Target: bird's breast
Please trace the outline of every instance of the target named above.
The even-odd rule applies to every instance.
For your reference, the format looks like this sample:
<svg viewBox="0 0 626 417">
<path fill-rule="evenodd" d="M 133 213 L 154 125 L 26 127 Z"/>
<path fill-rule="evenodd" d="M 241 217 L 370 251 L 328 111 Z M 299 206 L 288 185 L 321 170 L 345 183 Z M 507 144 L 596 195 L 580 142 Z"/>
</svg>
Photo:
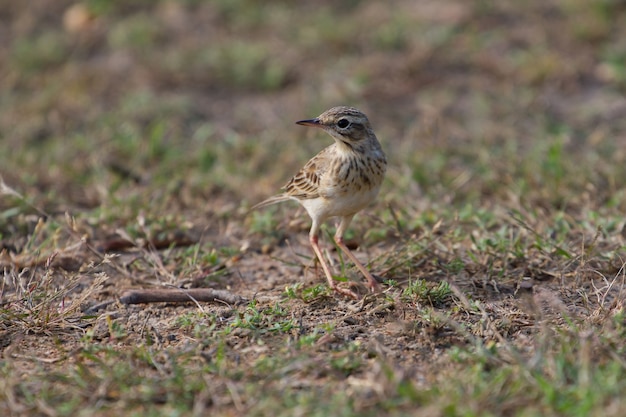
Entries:
<svg viewBox="0 0 626 417">
<path fill-rule="evenodd" d="M 349 155 L 342 158 L 337 158 L 329 167 L 320 180 L 318 201 L 302 202 L 309 213 L 315 212 L 325 217 L 353 215 L 368 205 L 376 198 L 385 173 L 386 164 L 384 160 L 371 155 Z"/>
<path fill-rule="evenodd" d="M 339 194 L 366 193 L 370 190 L 379 188 L 383 180 L 386 169 L 386 163 L 384 155 L 367 154 L 363 155 L 356 154 L 352 154 L 336 160 L 331 165 L 330 169 L 326 172 L 321 181 L 321 188 L 327 188 L 333 193 Z"/>
</svg>

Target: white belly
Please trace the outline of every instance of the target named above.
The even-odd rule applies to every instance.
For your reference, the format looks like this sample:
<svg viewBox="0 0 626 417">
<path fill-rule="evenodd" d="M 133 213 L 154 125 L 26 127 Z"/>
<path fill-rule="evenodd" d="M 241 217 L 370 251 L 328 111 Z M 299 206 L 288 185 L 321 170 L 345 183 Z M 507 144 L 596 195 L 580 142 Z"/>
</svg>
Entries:
<svg viewBox="0 0 626 417">
<path fill-rule="evenodd" d="M 299 200 L 300 204 L 306 209 L 310 217 L 317 218 L 321 222 L 328 218 L 338 216 L 345 216 L 354 215 L 376 199 L 380 186 L 369 189 L 342 195 L 334 195 L 333 198 L 327 198 L 321 197 L 313 199 Z"/>
</svg>

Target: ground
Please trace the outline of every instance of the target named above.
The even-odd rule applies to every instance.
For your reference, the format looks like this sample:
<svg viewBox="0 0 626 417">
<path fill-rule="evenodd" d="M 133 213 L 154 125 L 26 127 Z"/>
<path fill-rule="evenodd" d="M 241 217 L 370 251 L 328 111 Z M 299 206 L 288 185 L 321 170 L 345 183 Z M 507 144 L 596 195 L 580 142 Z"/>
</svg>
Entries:
<svg viewBox="0 0 626 417">
<path fill-rule="evenodd" d="M 625 415 L 626 368 L 624 295 L 626 231 L 626 25 L 626 4 L 616 0 L 577 0 L 516 2 L 438 1 L 255 2 L 251 0 L 177 1 L 35 0 L 0 4 L 0 189 L 0 269 L 4 277 L 0 292 L 0 414 L 5 415 L 379 415 L 470 416 Z M 314 154 L 332 142 L 329 136 L 293 124 L 335 105 L 352 105 L 367 113 L 390 162 L 380 198 L 356 217 L 347 237 L 351 248 L 383 282 L 381 294 L 368 294 L 358 271 L 332 245 L 333 223 L 323 229 L 322 242 L 339 280 L 364 295 L 355 301 L 331 292 L 308 244 L 309 218 L 294 202 L 250 212 L 252 205 L 274 194 Z M 227 295 L 214 301 L 130 303 L 128 291 L 156 289 Z"/>
</svg>

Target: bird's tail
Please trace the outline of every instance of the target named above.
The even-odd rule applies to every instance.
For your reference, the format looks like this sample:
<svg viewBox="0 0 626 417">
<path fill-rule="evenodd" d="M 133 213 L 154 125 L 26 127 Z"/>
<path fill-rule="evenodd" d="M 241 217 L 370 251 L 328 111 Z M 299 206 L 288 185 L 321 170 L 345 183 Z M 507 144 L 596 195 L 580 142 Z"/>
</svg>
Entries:
<svg viewBox="0 0 626 417">
<path fill-rule="evenodd" d="M 251 211 L 264 207 L 282 202 L 292 199 L 289 195 L 284 194 L 280 194 L 269 198 L 253 206 L 249 211 Z"/>
</svg>

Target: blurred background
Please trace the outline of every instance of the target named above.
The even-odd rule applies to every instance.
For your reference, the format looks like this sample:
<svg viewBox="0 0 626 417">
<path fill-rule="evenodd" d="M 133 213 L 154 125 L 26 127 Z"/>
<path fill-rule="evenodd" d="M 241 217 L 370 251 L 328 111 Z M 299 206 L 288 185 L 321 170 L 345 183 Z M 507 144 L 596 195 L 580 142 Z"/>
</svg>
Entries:
<svg viewBox="0 0 626 417">
<path fill-rule="evenodd" d="M 323 135 L 295 125 L 294 121 L 315 116 L 334 105 L 353 105 L 367 113 L 390 159 L 390 171 L 380 199 L 422 211 L 448 205 L 491 204 L 561 207 L 626 207 L 623 184 L 626 134 L 626 2 L 619 0 L 579 0 L 508 2 L 453 0 L 370 1 L 192 0 L 180 1 L 34 0 L 27 2 L 3 1 L 0 6 L 0 170 L 5 182 L 51 213 L 88 212 L 98 221 L 122 221 L 144 210 L 156 213 L 230 213 L 276 192 L 299 167 L 331 140 Z M 20 211 L 0 201 L 4 226 Z"/>
</svg>

